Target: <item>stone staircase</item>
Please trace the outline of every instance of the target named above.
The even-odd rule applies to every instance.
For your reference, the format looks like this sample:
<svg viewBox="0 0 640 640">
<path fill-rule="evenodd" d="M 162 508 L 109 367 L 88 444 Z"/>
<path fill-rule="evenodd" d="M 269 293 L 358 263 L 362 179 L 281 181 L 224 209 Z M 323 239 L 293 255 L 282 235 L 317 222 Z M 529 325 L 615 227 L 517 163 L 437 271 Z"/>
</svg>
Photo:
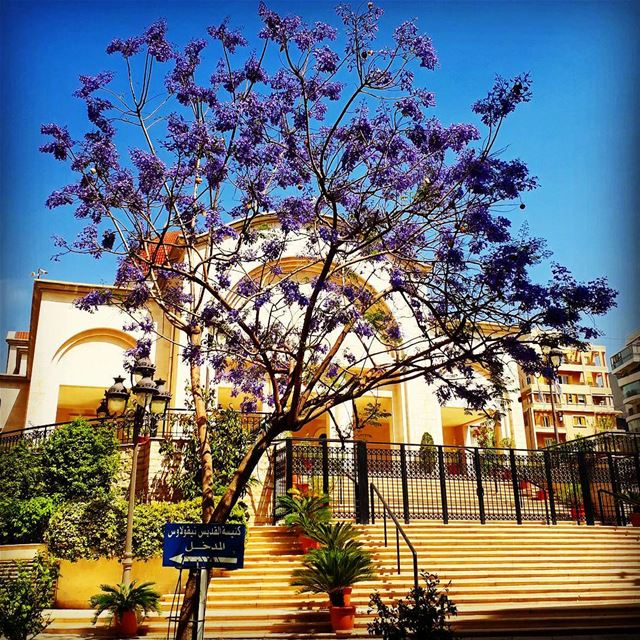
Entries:
<svg viewBox="0 0 640 640">
<path fill-rule="evenodd" d="M 446 525 L 435 522 L 413 522 L 405 528 L 418 553 L 420 568 L 439 574 L 442 584 L 450 583 L 450 595 L 460 611 L 453 628 L 463 636 L 506 635 L 547 632 L 560 633 L 596 632 L 608 635 L 640 628 L 640 530 L 635 528 L 589 527 L 572 524 L 551 525 L 457 522 Z M 219 571 L 212 579 L 207 600 L 206 638 L 262 638 L 281 634 L 285 637 L 322 637 L 330 632 L 326 597 L 300 594 L 289 583 L 291 572 L 302 561 L 295 538 L 283 527 L 255 527 L 250 530 L 244 569 L 232 572 Z M 352 601 L 359 611 L 353 636 L 365 636 L 369 594 L 378 589 L 386 600 L 404 596 L 412 585 L 411 557 L 405 547 L 401 551 L 402 574 L 396 572 L 395 529 L 389 528 L 389 547 L 384 548 L 382 524 L 362 526 L 362 538 L 379 568 L 379 580 L 354 586 Z M 57 611 L 47 633 L 96 633 L 88 623 L 91 612 Z M 168 594 L 162 597 L 162 615 L 148 618 L 145 625 L 147 635 L 166 635 L 173 596 Z"/>
</svg>

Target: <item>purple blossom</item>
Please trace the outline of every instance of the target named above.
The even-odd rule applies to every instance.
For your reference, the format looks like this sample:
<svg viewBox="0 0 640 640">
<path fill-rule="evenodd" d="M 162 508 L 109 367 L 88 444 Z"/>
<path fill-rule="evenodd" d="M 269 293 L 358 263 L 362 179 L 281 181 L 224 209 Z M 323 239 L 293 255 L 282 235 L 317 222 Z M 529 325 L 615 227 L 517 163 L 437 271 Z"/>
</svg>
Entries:
<svg viewBox="0 0 640 640">
<path fill-rule="evenodd" d="M 166 20 L 160 19 L 150 25 L 143 35 L 144 42 L 146 43 L 148 52 L 157 62 L 165 62 L 174 57 L 174 53 L 172 48 L 165 38 L 167 29 L 167 25 Z"/>
<path fill-rule="evenodd" d="M 151 297 L 151 292 L 146 284 L 142 283 L 137 285 L 125 295 L 122 301 L 123 307 L 128 310 L 135 310 L 144 307 Z"/>
<path fill-rule="evenodd" d="M 41 133 L 44 135 L 51 135 L 54 139 L 50 142 L 40 146 L 39 150 L 44 153 L 52 153 L 57 160 L 66 160 L 68 156 L 69 151 L 73 145 L 73 143 L 66 127 L 61 127 L 55 124 L 41 125 Z"/>
<path fill-rule="evenodd" d="M 163 185 L 166 173 L 166 168 L 160 159 L 156 156 L 138 149 L 133 149 L 130 153 L 132 161 L 138 170 L 138 178 L 141 191 L 146 194 L 151 194 L 157 192 Z"/>
<path fill-rule="evenodd" d="M 403 288 L 405 284 L 405 280 L 404 275 L 398 268 L 394 268 L 391 272 L 389 279 L 390 284 L 394 289 L 399 290 Z"/>
<path fill-rule="evenodd" d="M 268 79 L 264 70 L 258 59 L 252 54 L 245 64 L 244 71 L 244 75 L 249 82 L 256 83 L 260 82 L 265 83 Z"/>
<path fill-rule="evenodd" d="M 432 70 L 437 66 L 438 60 L 430 38 L 423 35 L 419 35 L 415 23 L 407 20 L 394 31 L 394 38 L 399 48 L 408 53 L 415 55 L 420 61 L 420 66 Z"/>
<path fill-rule="evenodd" d="M 212 26 L 207 29 L 208 32 L 211 37 L 220 41 L 224 47 L 234 54 L 237 48 L 238 47 L 247 46 L 247 41 L 239 30 L 233 30 L 228 27 L 228 19 L 226 19 L 218 26 Z"/>
<path fill-rule="evenodd" d="M 211 104 L 216 103 L 215 91 L 196 85 L 194 78 L 196 70 L 201 61 L 200 56 L 201 51 L 206 47 L 206 40 L 197 39 L 189 42 L 185 48 L 183 55 L 175 55 L 175 66 L 165 79 L 165 86 L 169 92 L 175 94 L 179 102 L 184 105 L 188 105 L 193 101 L 203 100 Z"/>
<path fill-rule="evenodd" d="M 301 24 L 301 19 L 297 16 L 291 16 L 281 17 L 276 13 L 268 9 L 264 2 L 260 2 L 258 11 L 259 15 L 262 20 L 264 25 L 263 29 L 259 32 L 259 37 L 265 39 L 270 39 L 282 44 L 295 37 Z"/>
<path fill-rule="evenodd" d="M 488 126 L 494 126 L 503 118 L 514 110 L 518 104 L 530 101 L 532 96 L 530 75 L 526 73 L 509 80 L 497 75 L 493 87 L 486 98 L 478 101 L 472 106 L 472 110 L 481 116 L 482 122 Z"/>
<path fill-rule="evenodd" d="M 110 290 L 95 290 L 82 297 L 75 300 L 74 305 L 78 309 L 92 313 L 97 310 L 98 306 L 108 305 L 112 302 L 113 294 Z"/>
<path fill-rule="evenodd" d="M 335 73 L 337 69 L 339 58 L 338 54 L 336 53 L 327 46 L 314 50 L 315 64 L 315 70 L 321 73 Z"/>
<path fill-rule="evenodd" d="M 68 185 L 59 190 L 52 192 L 46 201 L 46 206 L 50 209 L 65 205 L 73 204 L 77 190 L 77 185 Z"/>
<path fill-rule="evenodd" d="M 129 58 L 138 53 L 141 47 L 144 43 L 144 39 L 141 37 L 131 37 L 125 40 L 117 38 L 111 41 L 106 50 L 106 54 L 120 53 L 125 58 Z"/>
<path fill-rule="evenodd" d="M 94 76 L 90 76 L 80 75 L 80 81 L 82 86 L 74 92 L 73 96 L 85 99 L 91 94 L 111 82 L 114 76 L 113 72 L 107 71 L 109 72 L 102 72 Z"/>
</svg>

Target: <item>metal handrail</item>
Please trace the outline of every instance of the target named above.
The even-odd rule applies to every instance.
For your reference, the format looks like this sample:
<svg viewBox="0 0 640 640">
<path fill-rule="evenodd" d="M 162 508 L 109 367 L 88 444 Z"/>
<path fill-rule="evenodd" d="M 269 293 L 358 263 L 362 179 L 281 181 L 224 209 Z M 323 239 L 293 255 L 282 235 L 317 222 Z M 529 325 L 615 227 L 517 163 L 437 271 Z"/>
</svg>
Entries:
<svg viewBox="0 0 640 640">
<path fill-rule="evenodd" d="M 604 514 L 602 494 L 607 494 L 613 497 L 616 515 L 616 524 L 619 526 L 625 526 L 627 522 L 624 510 L 619 510 L 618 506 L 620 502 L 623 502 L 640 507 L 640 501 L 629 497 L 629 496 L 604 489 L 598 489 L 598 498 L 601 518 Z"/>
<path fill-rule="evenodd" d="M 47 438 L 58 428 L 72 423 L 70 420 L 42 425 L 30 425 L 23 428 L 0 431 L 0 447 L 5 443 L 16 443 L 25 438 L 33 440 L 43 440 Z M 179 408 L 169 408 L 164 416 L 156 418 L 156 422 L 163 424 L 160 434 L 152 434 L 152 439 L 160 440 L 168 436 L 178 439 L 184 436 L 183 432 L 173 437 L 173 426 L 167 429 L 164 424 L 168 421 L 173 417 L 187 416 L 194 411 L 188 408 Z M 132 420 L 130 416 L 125 415 L 112 418 L 97 418 L 83 417 L 84 421 L 91 424 L 96 423 L 108 422 L 116 425 L 119 431 L 125 432 L 131 428 Z M 235 411 L 239 416 L 250 416 L 259 421 L 264 419 L 268 414 L 264 412 L 249 412 Z M 124 434 L 120 441 L 124 445 L 129 440 Z"/>
<path fill-rule="evenodd" d="M 371 523 L 375 524 L 374 494 L 377 495 L 383 506 L 384 535 L 385 547 L 388 547 L 386 515 L 388 513 L 396 528 L 397 565 L 397 571 L 400 575 L 400 552 L 399 537 L 401 534 L 404 540 L 412 554 L 413 560 L 414 588 L 418 589 L 418 557 L 415 549 L 407 535 L 404 531 L 398 520 L 389 507 L 384 498 L 374 483 L 370 483 L 371 499 Z"/>
</svg>

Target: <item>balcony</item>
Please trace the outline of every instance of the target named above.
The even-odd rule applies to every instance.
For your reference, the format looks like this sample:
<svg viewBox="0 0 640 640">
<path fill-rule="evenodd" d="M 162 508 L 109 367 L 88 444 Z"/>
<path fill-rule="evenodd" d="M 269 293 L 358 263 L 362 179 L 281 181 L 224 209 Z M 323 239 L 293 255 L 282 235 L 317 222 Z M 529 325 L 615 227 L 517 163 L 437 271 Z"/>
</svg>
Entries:
<svg viewBox="0 0 640 640">
<path fill-rule="evenodd" d="M 627 418 L 627 425 L 630 432 L 640 433 L 640 415 L 636 416 Z"/>
<path fill-rule="evenodd" d="M 535 424 L 535 431 L 543 433 L 554 433 L 554 428 L 552 424 L 547 426 L 539 424 Z M 566 433 L 566 428 L 563 422 L 559 421 L 557 426 L 559 433 Z"/>
<path fill-rule="evenodd" d="M 632 401 L 636 396 L 640 397 L 640 379 L 627 385 L 621 387 L 621 389 L 625 404 L 626 403 Z"/>
<path fill-rule="evenodd" d="M 640 364 L 640 344 L 632 344 L 611 357 L 611 367 L 612 373 L 617 374 L 621 373 L 625 369 L 629 368 L 634 364 Z"/>
</svg>

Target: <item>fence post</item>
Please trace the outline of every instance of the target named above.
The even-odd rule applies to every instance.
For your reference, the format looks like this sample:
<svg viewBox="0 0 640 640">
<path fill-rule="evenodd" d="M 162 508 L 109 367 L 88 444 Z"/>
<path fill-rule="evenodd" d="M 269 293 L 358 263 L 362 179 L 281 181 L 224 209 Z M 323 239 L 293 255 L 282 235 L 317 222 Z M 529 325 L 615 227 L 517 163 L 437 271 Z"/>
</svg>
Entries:
<svg viewBox="0 0 640 640">
<path fill-rule="evenodd" d="M 636 472 L 636 476 L 639 487 L 640 485 L 640 453 L 636 452 L 634 455 L 634 459 Z"/>
<path fill-rule="evenodd" d="M 356 443 L 356 470 L 357 486 L 356 509 L 356 521 L 360 524 L 369 524 L 369 485 L 368 470 L 367 447 L 366 441 L 358 440 Z"/>
<path fill-rule="evenodd" d="M 550 512 L 550 516 L 552 524 L 557 524 L 557 518 L 555 506 L 555 495 L 553 485 L 553 480 L 550 454 L 548 450 L 544 450 L 543 455 L 547 485 L 547 490 Z"/>
<path fill-rule="evenodd" d="M 482 483 L 482 478 L 481 463 L 479 449 L 475 446 L 473 455 L 476 479 L 476 487 L 478 502 L 480 520 L 481 524 L 485 524 L 486 520 L 485 514 L 484 497 L 484 491 Z"/>
<path fill-rule="evenodd" d="M 406 451 L 406 446 L 403 442 L 400 446 L 401 481 L 402 490 L 404 522 L 408 524 L 410 521 L 410 511 L 409 504 L 408 483 L 407 464 Z"/>
<path fill-rule="evenodd" d="M 293 443 L 291 438 L 287 438 L 285 442 L 285 489 L 287 493 L 293 488 Z"/>
<path fill-rule="evenodd" d="M 323 489 L 323 493 L 328 496 L 329 492 L 329 451 L 327 439 L 323 438 L 321 443 L 322 447 L 322 469 Z"/>
<path fill-rule="evenodd" d="M 437 454 L 439 475 L 441 499 L 443 523 L 447 525 L 449 520 L 448 513 L 448 508 L 447 493 L 445 469 L 444 458 L 444 454 L 442 445 L 438 445 L 437 450 Z"/>
<path fill-rule="evenodd" d="M 593 504 L 591 494 L 591 485 L 586 455 L 584 451 L 577 452 L 578 464 L 578 470 L 579 478 L 583 500 L 585 515 L 585 521 L 587 525 L 595 525 Z"/>
<path fill-rule="evenodd" d="M 278 446 L 279 445 L 275 444 L 272 449 L 273 453 L 272 462 L 273 468 L 272 504 L 272 525 L 276 526 L 277 522 L 277 517 L 276 513 L 277 505 L 277 484 L 278 450 Z"/>
<path fill-rule="evenodd" d="M 509 452 L 510 466 L 515 508 L 517 524 L 522 524 L 522 514 L 518 481 L 517 476 L 517 468 L 515 454 L 514 450 L 510 447 Z"/>
<path fill-rule="evenodd" d="M 619 494 L 619 486 L 617 474 L 617 470 L 612 453 L 607 453 L 611 485 L 611 492 L 615 494 Z M 614 507 L 617 526 L 622 526 L 622 519 L 619 501 L 614 498 Z M 600 511 L 600 519 L 603 524 L 605 520 L 603 510 L 602 501 L 599 501 Z"/>
</svg>

